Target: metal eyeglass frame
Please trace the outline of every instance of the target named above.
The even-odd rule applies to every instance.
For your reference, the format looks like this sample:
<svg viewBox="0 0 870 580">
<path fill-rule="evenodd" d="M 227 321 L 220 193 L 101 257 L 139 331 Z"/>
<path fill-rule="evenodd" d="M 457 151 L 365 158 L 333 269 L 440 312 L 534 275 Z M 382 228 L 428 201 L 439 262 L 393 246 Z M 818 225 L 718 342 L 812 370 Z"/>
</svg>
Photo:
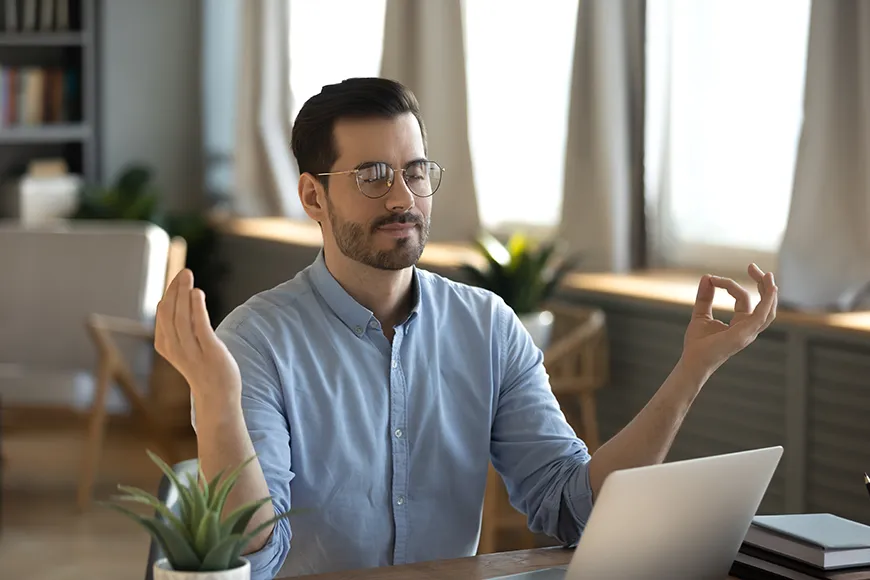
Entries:
<svg viewBox="0 0 870 580">
<path fill-rule="evenodd" d="M 405 179 L 406 170 L 412 165 L 423 162 L 433 164 L 437 166 L 442 174 L 447 170 L 437 162 L 426 159 L 417 159 L 406 164 L 403 168 L 396 170 L 392 166 L 385 162 L 363 162 L 356 169 L 342 171 L 317 173 L 318 177 L 324 176 L 341 175 L 355 175 L 355 182 L 361 194 L 365 197 L 371 199 L 380 199 L 390 192 L 395 181 L 395 177 L 396 173 L 400 173 L 408 188 L 415 197 L 426 198 L 433 196 L 435 192 L 439 189 L 443 179 L 439 181 L 438 185 L 429 195 L 420 195 L 413 191 L 408 183 Z M 391 169 L 393 173 L 393 178 L 389 183 L 387 189 L 380 196 L 369 196 L 363 191 L 359 181 L 358 175 L 362 169 L 378 163 L 382 163 Z"/>
</svg>

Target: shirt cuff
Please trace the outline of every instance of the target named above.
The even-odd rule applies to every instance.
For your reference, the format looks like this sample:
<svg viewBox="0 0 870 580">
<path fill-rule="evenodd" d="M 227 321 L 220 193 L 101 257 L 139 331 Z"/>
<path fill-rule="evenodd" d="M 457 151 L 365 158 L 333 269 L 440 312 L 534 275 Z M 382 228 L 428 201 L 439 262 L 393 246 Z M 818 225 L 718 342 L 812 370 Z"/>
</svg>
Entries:
<svg viewBox="0 0 870 580">
<path fill-rule="evenodd" d="M 565 485 L 564 492 L 565 504 L 573 522 L 572 533 L 566 538 L 568 545 L 576 545 L 590 517 L 593 507 L 593 496 L 589 472 L 589 465 L 588 461 L 579 466 Z"/>
</svg>

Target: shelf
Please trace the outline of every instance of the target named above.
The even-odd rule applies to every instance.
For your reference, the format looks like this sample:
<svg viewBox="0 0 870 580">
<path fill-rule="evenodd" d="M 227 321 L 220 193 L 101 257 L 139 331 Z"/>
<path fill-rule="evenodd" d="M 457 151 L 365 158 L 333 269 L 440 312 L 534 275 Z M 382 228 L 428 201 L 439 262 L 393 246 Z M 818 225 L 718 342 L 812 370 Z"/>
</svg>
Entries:
<svg viewBox="0 0 870 580">
<path fill-rule="evenodd" d="M 81 31 L 59 32 L 47 32 L 36 31 L 32 32 L 0 32 L 0 46 L 32 46 L 36 47 L 49 46 L 83 46 L 86 42 L 86 37 Z"/>
<path fill-rule="evenodd" d="M 88 139 L 93 135 L 90 126 L 79 124 L 59 124 L 57 125 L 0 127 L 0 144 L 53 143 L 58 143 L 74 141 L 83 141 Z"/>
</svg>

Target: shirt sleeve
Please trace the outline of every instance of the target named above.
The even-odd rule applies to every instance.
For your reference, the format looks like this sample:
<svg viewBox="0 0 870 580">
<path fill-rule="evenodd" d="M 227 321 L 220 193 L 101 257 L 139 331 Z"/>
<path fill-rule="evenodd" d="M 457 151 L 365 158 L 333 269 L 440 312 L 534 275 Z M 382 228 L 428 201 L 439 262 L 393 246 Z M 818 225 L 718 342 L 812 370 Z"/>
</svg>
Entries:
<svg viewBox="0 0 870 580">
<path fill-rule="evenodd" d="M 504 480 L 511 503 L 527 516 L 529 528 L 534 532 L 547 534 L 566 545 L 576 545 L 592 510 L 592 494 L 588 470 L 590 455 L 584 442 L 578 438 L 566 419 L 551 389 L 543 361 L 543 354 L 512 310 L 500 299 L 498 303 L 500 379 L 498 400 L 491 435 L 491 456 L 494 467 Z"/>
<path fill-rule="evenodd" d="M 280 376 L 272 356 L 256 326 L 256 318 L 240 321 L 231 315 L 218 327 L 216 334 L 222 340 L 236 360 L 239 367 L 242 381 L 242 405 L 245 422 L 266 481 L 276 514 L 289 510 L 291 505 L 290 482 L 294 476 L 291 470 L 290 435 L 284 405 Z M 277 522 L 267 543 L 257 552 L 244 555 L 250 561 L 252 580 L 271 579 L 277 575 L 289 552 L 292 533 L 287 517 Z"/>
</svg>

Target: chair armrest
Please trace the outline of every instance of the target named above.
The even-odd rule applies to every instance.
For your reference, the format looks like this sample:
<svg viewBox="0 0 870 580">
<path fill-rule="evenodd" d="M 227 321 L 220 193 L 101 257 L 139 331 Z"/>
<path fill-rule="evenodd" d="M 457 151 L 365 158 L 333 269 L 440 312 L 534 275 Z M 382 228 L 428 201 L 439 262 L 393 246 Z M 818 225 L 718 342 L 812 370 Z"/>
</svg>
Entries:
<svg viewBox="0 0 870 580">
<path fill-rule="evenodd" d="M 576 353 L 579 347 L 603 331 L 605 327 L 605 317 L 603 312 L 596 310 L 591 313 L 588 319 L 578 326 L 568 334 L 558 339 L 545 350 L 545 364 L 553 364 L 558 362 L 566 356 Z"/>
<path fill-rule="evenodd" d="M 91 314 L 88 319 L 88 326 L 93 330 L 104 333 L 118 334 L 136 338 L 140 338 L 153 341 L 154 339 L 154 330 L 141 322 L 134 319 L 98 314 Z"/>
</svg>

